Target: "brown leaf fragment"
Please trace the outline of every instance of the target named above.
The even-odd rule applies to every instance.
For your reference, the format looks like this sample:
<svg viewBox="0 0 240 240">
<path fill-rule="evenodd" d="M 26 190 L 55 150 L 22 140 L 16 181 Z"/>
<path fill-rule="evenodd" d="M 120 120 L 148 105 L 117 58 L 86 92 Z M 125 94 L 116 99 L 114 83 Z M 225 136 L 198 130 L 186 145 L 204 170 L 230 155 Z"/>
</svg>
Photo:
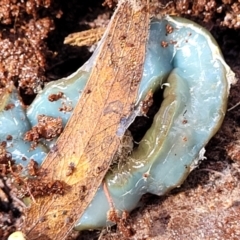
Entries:
<svg viewBox="0 0 240 240">
<path fill-rule="evenodd" d="M 121 119 L 129 116 L 131 112 L 131 107 L 135 102 L 143 68 L 149 23 L 148 0 L 141 0 L 137 6 L 131 4 L 130 1 L 120 1 L 108 27 L 104 42 L 92 71 L 90 78 L 80 100 L 74 110 L 72 116 L 63 132 L 57 141 L 55 151 L 50 151 L 42 166 L 41 170 L 46 173 L 47 178 L 51 181 L 58 180 L 64 182 L 68 187 L 61 197 L 60 195 L 37 197 L 35 202 L 25 211 L 25 220 L 23 228 L 26 234 L 29 239 L 65 239 L 94 196 L 106 173 L 111 163 L 113 157 L 119 146 L 121 138 L 116 133 Z M 71 163 L 74 167 L 74 171 L 69 175 L 69 166 Z M 126 38 L 119 41 L 124 32 Z M 39 221 L 44 218 L 46 221 Z M 71 219 L 71 221 L 66 221 L 66 219 Z M 116 102 L 117 106 L 113 106 Z"/>
<path fill-rule="evenodd" d="M 64 44 L 69 44 L 73 46 L 79 46 L 77 47 L 86 46 L 91 46 L 99 41 L 103 35 L 106 29 L 101 27 L 97 28 L 96 28 L 83 31 L 79 32 L 73 33 L 67 36 L 64 40 Z"/>
</svg>

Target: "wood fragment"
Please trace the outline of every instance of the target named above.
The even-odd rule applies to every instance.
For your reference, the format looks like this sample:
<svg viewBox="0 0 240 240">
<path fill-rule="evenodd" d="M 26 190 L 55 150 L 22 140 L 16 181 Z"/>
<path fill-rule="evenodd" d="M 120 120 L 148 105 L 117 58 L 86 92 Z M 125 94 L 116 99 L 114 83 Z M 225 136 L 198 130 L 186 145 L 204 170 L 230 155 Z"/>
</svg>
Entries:
<svg viewBox="0 0 240 240">
<path fill-rule="evenodd" d="M 79 32 L 69 34 L 64 40 L 64 44 L 69 44 L 69 45 L 81 47 L 82 46 L 91 46 L 95 44 L 100 40 L 104 33 L 106 29 L 101 27 L 100 28 L 92 29 L 87 30 Z"/>
</svg>

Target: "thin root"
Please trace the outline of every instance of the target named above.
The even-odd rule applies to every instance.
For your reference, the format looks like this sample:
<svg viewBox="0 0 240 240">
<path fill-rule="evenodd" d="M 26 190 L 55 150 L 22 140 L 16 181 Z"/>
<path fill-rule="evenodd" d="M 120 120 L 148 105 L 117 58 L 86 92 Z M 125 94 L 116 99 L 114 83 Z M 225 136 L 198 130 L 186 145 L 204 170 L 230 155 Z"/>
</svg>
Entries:
<svg viewBox="0 0 240 240">
<path fill-rule="evenodd" d="M 228 112 L 231 111 L 240 105 L 240 102 L 239 102 L 232 107 L 227 110 Z"/>
</svg>

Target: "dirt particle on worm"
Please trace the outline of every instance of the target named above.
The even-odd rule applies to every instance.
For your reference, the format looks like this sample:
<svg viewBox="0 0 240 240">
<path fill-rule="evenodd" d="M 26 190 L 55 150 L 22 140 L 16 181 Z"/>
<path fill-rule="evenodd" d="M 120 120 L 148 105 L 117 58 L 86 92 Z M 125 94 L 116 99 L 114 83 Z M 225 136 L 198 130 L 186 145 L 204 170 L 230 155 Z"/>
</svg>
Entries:
<svg viewBox="0 0 240 240">
<path fill-rule="evenodd" d="M 167 35 L 172 33 L 174 29 L 172 25 L 168 24 L 166 26 L 166 33 Z"/>
<path fill-rule="evenodd" d="M 64 94 L 62 93 L 64 92 L 57 92 L 59 93 L 49 95 L 48 98 L 49 101 L 52 102 L 56 101 L 62 98 Z"/>
<path fill-rule="evenodd" d="M 39 168 L 38 167 L 38 163 L 32 159 L 31 159 L 29 163 L 28 164 L 27 169 L 28 167 L 28 172 L 30 176 L 37 176 Z"/>
<path fill-rule="evenodd" d="M 15 106 L 13 103 L 9 103 L 9 104 L 5 106 L 4 110 L 7 110 L 5 111 L 13 109 Z"/>
<path fill-rule="evenodd" d="M 56 118 L 44 115 L 39 115 L 38 118 L 38 124 L 35 126 L 25 134 L 24 140 L 27 141 L 33 142 L 31 146 L 32 149 L 34 149 L 38 143 L 40 139 L 52 140 L 54 138 L 60 135 L 63 129 L 62 120 L 60 117 Z"/>
<path fill-rule="evenodd" d="M 168 42 L 164 41 L 161 41 L 161 46 L 164 48 L 168 47 Z"/>
</svg>

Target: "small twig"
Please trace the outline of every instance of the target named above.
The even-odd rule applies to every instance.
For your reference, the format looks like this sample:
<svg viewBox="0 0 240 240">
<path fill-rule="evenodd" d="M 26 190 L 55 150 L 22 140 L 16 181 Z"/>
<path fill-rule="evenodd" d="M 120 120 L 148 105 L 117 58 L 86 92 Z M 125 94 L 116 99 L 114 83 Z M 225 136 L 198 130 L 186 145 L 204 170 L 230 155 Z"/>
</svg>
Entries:
<svg viewBox="0 0 240 240">
<path fill-rule="evenodd" d="M 34 197 L 31 192 L 31 191 L 28 185 L 26 183 L 27 190 L 33 202 L 36 203 L 36 201 Z"/>
<path fill-rule="evenodd" d="M 202 168 L 204 169 L 200 169 L 197 171 L 205 171 L 217 174 L 223 176 L 224 176 L 224 174 L 218 171 L 212 169 L 206 168 Z"/>
<path fill-rule="evenodd" d="M 240 105 L 240 101 L 232 107 L 227 110 L 228 112 L 234 109 L 238 106 Z"/>
<path fill-rule="evenodd" d="M 105 181 L 103 181 L 103 190 L 107 199 L 108 202 L 110 206 L 110 208 L 114 209 L 114 204 L 109 192 Z"/>
<path fill-rule="evenodd" d="M 26 208 L 26 205 L 19 199 L 15 196 L 11 196 L 12 200 L 16 201 L 18 203 L 24 208 Z"/>
</svg>

